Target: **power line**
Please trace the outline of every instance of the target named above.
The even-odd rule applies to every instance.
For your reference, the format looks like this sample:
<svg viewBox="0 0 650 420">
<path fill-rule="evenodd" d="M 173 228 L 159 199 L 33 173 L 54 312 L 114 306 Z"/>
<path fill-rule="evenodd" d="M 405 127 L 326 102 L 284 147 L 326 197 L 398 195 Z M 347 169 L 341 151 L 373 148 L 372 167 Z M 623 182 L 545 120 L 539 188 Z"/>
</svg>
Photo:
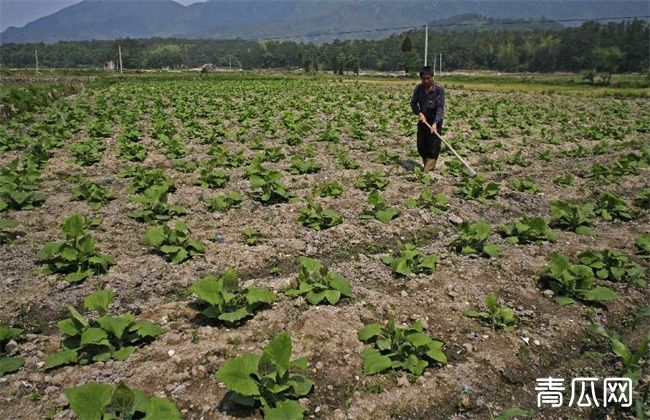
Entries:
<svg viewBox="0 0 650 420">
<path fill-rule="evenodd" d="M 413 26 L 390 27 L 361 30 L 355 30 L 335 32 L 310 32 L 299 35 L 292 35 L 273 37 L 265 37 L 247 38 L 247 40 L 258 41 L 287 39 L 300 38 L 312 38 L 321 36 L 342 35 L 348 35 L 366 33 L 389 31 L 403 31 L 407 30 L 420 29 L 425 24 Z M 623 20 L 636 19 L 650 19 L 650 14 L 643 16 L 631 16 L 592 18 L 559 19 L 553 20 L 523 20 L 519 21 L 489 22 L 483 23 L 479 26 L 496 26 L 517 24 L 552 23 L 586 22 L 591 21 Z M 442 24 L 432 25 L 436 28 L 449 27 L 476 26 L 476 23 L 450 23 L 448 24 Z"/>
</svg>

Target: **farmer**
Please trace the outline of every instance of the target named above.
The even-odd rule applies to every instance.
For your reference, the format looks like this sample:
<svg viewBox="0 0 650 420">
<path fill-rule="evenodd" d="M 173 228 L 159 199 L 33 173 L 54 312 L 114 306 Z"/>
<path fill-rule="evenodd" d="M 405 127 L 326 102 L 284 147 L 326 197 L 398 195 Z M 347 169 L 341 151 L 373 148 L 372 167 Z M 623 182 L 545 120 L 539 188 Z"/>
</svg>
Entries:
<svg viewBox="0 0 650 420">
<path fill-rule="evenodd" d="M 424 66 L 419 73 L 422 82 L 416 86 L 413 93 L 410 104 L 414 113 L 418 115 L 417 148 L 419 155 L 423 158 L 424 171 L 434 171 L 440 151 L 441 143 L 441 139 L 435 134 L 442 134 L 445 99 L 444 88 L 439 84 L 435 83 L 432 68 L 429 66 Z"/>
</svg>

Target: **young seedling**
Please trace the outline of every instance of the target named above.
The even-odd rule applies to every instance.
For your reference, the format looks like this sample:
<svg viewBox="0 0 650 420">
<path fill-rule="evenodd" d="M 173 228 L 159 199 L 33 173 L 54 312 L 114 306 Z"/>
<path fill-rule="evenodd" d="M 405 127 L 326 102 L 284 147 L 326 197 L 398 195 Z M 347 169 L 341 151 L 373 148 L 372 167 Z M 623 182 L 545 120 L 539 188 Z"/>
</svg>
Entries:
<svg viewBox="0 0 650 420">
<path fill-rule="evenodd" d="M 295 370 L 307 370 L 307 360 L 303 358 L 291 360 L 292 350 L 291 336 L 285 332 L 273 338 L 263 350 L 261 354 L 246 353 L 241 356 L 226 360 L 215 374 L 216 378 L 232 392 L 229 399 L 236 404 L 251 407 L 260 406 L 265 419 L 303 419 L 303 408 L 297 400 L 309 394 L 314 385 L 313 381 L 295 373 Z"/>
<path fill-rule="evenodd" d="M 596 276 L 601 279 L 617 282 L 625 282 L 629 285 L 646 286 L 646 269 L 640 265 L 631 261 L 626 255 L 616 250 L 605 249 L 600 251 L 585 251 L 578 255 L 578 259 L 580 263 L 591 268 Z"/>
<path fill-rule="evenodd" d="M 67 306 L 70 317 L 59 322 L 58 326 L 63 338 L 61 345 L 63 350 L 47 357 L 44 368 L 49 369 L 68 364 L 85 364 L 112 359 L 120 361 L 125 360 L 136 351 L 137 347 L 149 343 L 166 330 L 148 321 L 138 321 L 133 314 L 126 314 L 116 317 L 108 315 L 108 309 L 114 298 L 114 293 L 109 290 L 101 290 L 88 295 L 84 300 L 84 307 L 87 312 L 96 311 L 100 316 L 92 320 L 83 316 L 71 306 Z"/>
<path fill-rule="evenodd" d="M 373 347 L 367 347 L 362 351 L 361 356 L 364 361 L 364 374 L 369 375 L 380 373 L 389 369 L 398 370 L 405 370 L 415 377 L 419 377 L 432 362 L 443 365 L 447 363 L 447 359 L 442 349 L 444 345 L 443 341 L 432 338 L 424 332 L 422 324 L 419 320 L 405 327 L 397 327 L 392 319 L 385 326 L 375 323 L 364 326 L 358 333 L 359 340 L 365 343 L 371 343 Z"/>
<path fill-rule="evenodd" d="M 458 189 L 457 194 L 461 197 L 470 200 L 475 200 L 485 204 L 494 200 L 500 191 L 499 185 L 493 182 L 487 183 L 485 176 L 479 174 L 472 178 L 468 177 L 463 179 L 458 185 Z"/>
<path fill-rule="evenodd" d="M 363 220 L 376 219 L 383 223 L 387 223 L 401 214 L 401 210 L 389 206 L 384 197 L 376 190 L 373 190 L 368 197 L 368 202 L 372 208 L 366 210 L 362 213 L 360 218 Z"/>
<path fill-rule="evenodd" d="M 500 305 L 497 297 L 493 292 L 484 297 L 484 301 L 485 311 L 476 311 L 472 310 L 464 312 L 464 315 L 473 318 L 477 318 L 479 319 L 494 330 L 500 329 L 507 332 L 512 331 L 517 327 L 518 319 L 513 310 L 509 308 Z"/>
<path fill-rule="evenodd" d="M 366 172 L 358 177 L 355 183 L 355 187 L 367 192 L 377 190 L 381 190 L 385 189 L 389 185 L 389 181 L 382 172 L 376 171 L 372 172 Z"/>
<path fill-rule="evenodd" d="M 502 250 L 499 245 L 486 243 L 491 233 L 491 228 L 485 221 L 480 220 L 474 223 L 463 222 L 459 227 L 459 237 L 451 243 L 451 247 L 458 253 L 462 255 L 474 255 L 485 256 L 489 258 L 494 258 L 499 256 Z"/>
<path fill-rule="evenodd" d="M 298 210 L 299 216 L 298 214 L 297 222 L 312 229 L 319 231 L 327 229 L 337 225 L 341 224 L 343 220 L 339 213 L 333 210 L 324 210 L 321 205 L 312 201 L 308 201 L 307 206 Z"/>
<path fill-rule="evenodd" d="M 110 385 L 91 382 L 67 389 L 63 391 L 68 400 L 70 407 L 79 419 L 134 419 L 139 418 L 152 419 L 181 420 L 181 415 L 174 403 L 166 398 L 148 396 L 143 392 L 137 389 L 132 389 L 121 383 L 114 388 Z"/>
<path fill-rule="evenodd" d="M 595 221 L 596 216 L 594 212 L 594 204 L 589 203 L 582 205 L 567 201 L 557 200 L 551 202 L 550 206 L 552 217 L 551 226 L 560 228 L 564 230 L 572 231 L 579 235 L 590 235 L 594 233 L 591 227 Z"/>
<path fill-rule="evenodd" d="M 71 283 L 79 282 L 90 276 L 106 273 L 114 261 L 113 257 L 100 254 L 96 249 L 94 238 L 86 231 L 93 223 L 80 214 L 74 214 L 63 221 L 62 230 L 65 237 L 64 242 L 47 242 L 37 256 L 39 262 L 45 264 L 43 274 L 47 275 L 57 273 L 65 274 L 65 280 Z"/>
<path fill-rule="evenodd" d="M 24 365 L 24 360 L 22 357 L 14 356 L 10 356 L 7 351 L 6 346 L 10 339 L 17 338 L 23 333 L 23 330 L 18 328 L 11 328 L 4 325 L 0 324 L 0 376 L 18 371 Z"/>
<path fill-rule="evenodd" d="M 228 211 L 231 207 L 238 207 L 243 200 L 243 196 L 236 192 L 231 192 L 224 195 L 217 196 L 211 199 L 207 202 L 207 206 L 210 211 L 215 212 L 224 212 Z"/>
<path fill-rule="evenodd" d="M 77 186 L 72 192 L 72 200 L 87 201 L 90 207 L 94 210 L 98 210 L 101 206 L 114 199 L 115 195 L 105 187 L 94 182 L 84 182 Z"/>
<path fill-rule="evenodd" d="M 409 208 L 418 207 L 427 209 L 434 214 L 441 214 L 448 209 L 448 207 L 450 200 L 448 196 L 443 193 L 438 193 L 434 194 L 430 189 L 423 189 L 417 199 L 412 198 L 405 201 L 405 206 Z"/>
<path fill-rule="evenodd" d="M 415 273 L 416 274 L 424 273 L 429 274 L 434 271 L 439 260 L 439 256 L 435 254 L 424 255 L 414 244 L 401 244 L 401 250 L 394 256 L 385 256 L 381 258 L 383 263 L 390 266 L 394 274 L 404 276 L 408 276 Z"/>
<path fill-rule="evenodd" d="M 600 286 L 593 286 L 594 276 L 591 268 L 582 264 L 575 265 L 571 264 L 566 256 L 557 252 L 552 254 L 550 264 L 542 269 L 542 281 L 545 286 L 553 291 L 556 295 L 555 300 L 561 306 L 572 304 L 578 300 L 589 302 L 601 303 L 616 299 L 618 297 L 615 292 L 608 288 Z"/>
<path fill-rule="evenodd" d="M 153 248 L 167 260 L 175 264 L 179 264 L 187 260 L 204 253 L 204 247 L 202 243 L 195 239 L 189 237 L 189 228 L 186 223 L 177 222 L 174 228 L 171 228 L 166 225 L 153 226 L 146 231 L 143 243 Z"/>
<path fill-rule="evenodd" d="M 260 287 L 252 287 L 244 288 L 240 287 L 237 273 L 232 268 L 228 268 L 224 273 L 218 276 L 210 276 L 202 277 L 189 288 L 199 299 L 199 305 L 202 309 L 202 314 L 208 318 L 215 318 L 229 324 L 234 324 L 253 316 L 258 310 L 275 302 L 276 297 L 269 289 Z"/>
<path fill-rule="evenodd" d="M 503 226 L 500 230 L 501 235 L 511 244 L 521 244 L 540 243 L 544 241 L 555 242 L 556 236 L 554 232 L 549 228 L 548 223 L 543 217 L 531 217 L 529 218 L 525 218 L 508 225 Z"/>
<path fill-rule="evenodd" d="M 311 305 L 317 305 L 326 302 L 332 305 L 337 304 L 342 297 L 352 298 L 353 296 L 351 287 L 347 279 L 324 266 L 320 261 L 302 256 L 298 260 L 300 265 L 299 278 L 299 284 L 297 289 L 289 289 L 285 291 L 286 295 L 292 297 L 304 296 Z"/>
</svg>

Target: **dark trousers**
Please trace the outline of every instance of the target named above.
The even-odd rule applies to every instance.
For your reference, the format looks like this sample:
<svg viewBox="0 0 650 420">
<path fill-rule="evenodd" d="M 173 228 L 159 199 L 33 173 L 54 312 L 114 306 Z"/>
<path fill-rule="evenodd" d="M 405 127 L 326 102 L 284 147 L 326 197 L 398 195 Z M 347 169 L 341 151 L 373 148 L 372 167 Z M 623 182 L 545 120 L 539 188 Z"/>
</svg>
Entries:
<svg viewBox="0 0 650 420">
<path fill-rule="evenodd" d="M 438 158 L 441 146 L 441 142 L 439 138 L 433 134 L 427 126 L 423 122 L 418 122 L 417 141 L 417 150 L 422 159 L 436 159 Z M 441 121 L 440 123 L 436 124 L 437 132 L 442 135 L 443 122 Z M 433 116 L 426 115 L 427 121 L 431 126 L 434 120 Z"/>
</svg>

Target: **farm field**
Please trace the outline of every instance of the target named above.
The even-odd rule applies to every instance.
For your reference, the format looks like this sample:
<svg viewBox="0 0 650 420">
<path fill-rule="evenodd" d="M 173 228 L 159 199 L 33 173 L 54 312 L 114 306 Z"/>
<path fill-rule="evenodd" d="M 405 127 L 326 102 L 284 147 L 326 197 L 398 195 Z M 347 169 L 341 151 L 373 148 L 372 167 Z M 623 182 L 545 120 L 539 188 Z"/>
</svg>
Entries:
<svg viewBox="0 0 650 420">
<path fill-rule="evenodd" d="M 415 81 L 208 76 L 177 75 L 129 77 L 101 88 L 87 89 L 32 112 L 17 114 L 0 125 L 0 325 L 16 329 L 0 329 L 0 405 L 5 418 L 73 418 L 68 388 L 93 382 L 115 386 L 121 382 L 152 397 L 148 403 L 151 417 L 175 404 L 183 418 L 299 418 L 301 411 L 309 418 L 492 418 L 518 406 L 534 418 L 638 418 L 649 414 L 650 295 L 647 284 L 650 253 L 650 99 L 493 92 L 447 88 L 444 136 L 480 175 L 472 179 L 445 148 L 434 174 L 423 173 L 415 145 L 416 119 L 408 104 Z M 634 406 L 622 409 L 537 406 L 536 379 L 590 377 L 628 376 L 634 381 Z M 87 408 L 102 398 L 78 397 Z M 241 355 L 264 351 L 262 359 Z"/>
</svg>

